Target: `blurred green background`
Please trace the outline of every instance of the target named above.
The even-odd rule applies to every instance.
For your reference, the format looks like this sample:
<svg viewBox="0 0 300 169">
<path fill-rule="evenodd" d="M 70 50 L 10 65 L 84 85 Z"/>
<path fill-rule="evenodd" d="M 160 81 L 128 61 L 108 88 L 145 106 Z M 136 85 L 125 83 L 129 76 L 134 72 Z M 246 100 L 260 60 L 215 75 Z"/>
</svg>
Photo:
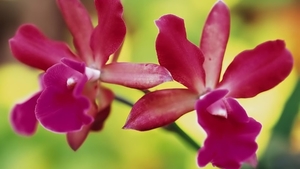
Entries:
<svg viewBox="0 0 300 169">
<path fill-rule="evenodd" d="M 54 0 L 0 0 L 0 169 L 7 169 L 101 169 L 198 169 L 196 162 L 197 152 L 174 134 L 161 129 L 144 132 L 121 129 L 130 110 L 129 106 L 114 102 L 110 116 L 101 132 L 91 133 L 83 145 L 77 152 L 73 152 L 68 146 L 64 135 L 54 134 L 39 126 L 37 133 L 31 137 L 22 137 L 12 131 L 9 121 L 10 111 L 15 103 L 22 101 L 38 90 L 38 84 L 37 77 L 40 72 L 19 63 L 12 57 L 7 42 L 9 38 L 13 36 L 18 26 L 24 23 L 34 23 L 50 38 L 71 42 L 70 36 L 63 22 Z M 296 0 L 263 0 L 259 1 L 243 0 L 225 0 L 231 11 L 231 33 L 226 52 L 223 68 L 224 70 L 237 54 L 246 49 L 250 49 L 267 40 L 284 39 L 295 59 L 294 69 L 288 78 L 272 90 L 263 93 L 254 98 L 239 101 L 245 108 L 249 116 L 253 117 L 264 126 L 257 140 L 259 145 L 258 155 L 263 165 L 259 168 L 280 168 L 279 162 L 287 168 L 300 168 L 300 127 L 299 110 L 300 40 L 300 2 Z M 184 18 L 188 37 L 194 43 L 198 45 L 205 19 L 216 0 L 122 0 L 124 8 L 124 16 L 127 26 L 127 35 L 119 61 L 146 62 L 157 63 L 155 48 L 155 41 L 158 31 L 154 23 L 162 15 L 171 13 Z M 191 112 L 179 119 L 178 124 L 201 145 L 206 136 L 197 123 L 195 113 Z M 113 85 L 106 85 L 114 90 L 116 94 L 133 102 L 142 96 L 141 92 L 135 90 Z M 83 2 L 94 17 L 95 11 L 92 0 L 84 0 Z M 178 84 L 171 82 L 159 86 L 152 90 L 177 86 Z M 283 110 L 285 117 L 281 118 Z M 288 102 L 287 108 L 283 107 Z M 211 165 L 204 168 L 212 168 Z"/>
</svg>

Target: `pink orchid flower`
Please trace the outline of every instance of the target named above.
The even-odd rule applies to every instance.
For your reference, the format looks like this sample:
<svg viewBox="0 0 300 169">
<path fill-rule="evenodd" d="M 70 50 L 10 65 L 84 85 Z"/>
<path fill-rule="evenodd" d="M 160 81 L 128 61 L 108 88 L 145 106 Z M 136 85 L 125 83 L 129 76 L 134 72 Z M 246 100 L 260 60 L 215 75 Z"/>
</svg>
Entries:
<svg viewBox="0 0 300 169">
<path fill-rule="evenodd" d="M 265 42 L 250 50 L 246 50 L 237 55 L 225 72 L 221 81 L 219 81 L 222 63 L 229 35 L 230 27 L 230 18 L 229 9 L 222 1 L 218 1 L 212 9 L 206 21 L 199 47 L 187 41 L 184 20 L 173 15 L 166 15 L 161 17 L 156 23 L 159 29 L 159 33 L 156 42 L 156 47 L 159 63 L 168 69 L 176 81 L 184 85 L 187 89 L 180 88 L 159 90 L 146 94 L 133 106 L 124 128 L 144 131 L 168 125 L 186 113 L 196 109 L 199 125 L 205 130 L 207 137 L 198 153 L 198 165 L 201 167 L 205 166 L 210 162 L 216 167 L 233 169 L 240 168 L 242 163 L 248 163 L 254 167 L 257 162 L 255 153 L 257 149 L 257 144 L 255 140 L 261 129 L 261 124 L 248 116 L 243 108 L 234 98 L 249 98 L 274 87 L 286 78 L 292 69 L 293 61 L 290 52 L 286 49 L 283 41 L 279 40 Z"/>
<path fill-rule="evenodd" d="M 99 82 L 104 82 L 122 85 L 128 87 L 140 89 L 145 89 L 150 88 L 166 81 L 173 80 L 170 74 L 164 67 L 154 64 L 145 64 L 123 63 L 114 62 L 107 64 L 110 55 L 116 53 L 122 44 L 125 36 L 126 30 L 125 24 L 122 18 L 123 10 L 120 0 L 95 0 L 95 4 L 98 16 L 98 25 L 93 27 L 91 19 L 83 5 L 79 0 L 57 0 L 58 6 L 72 35 L 76 53 L 73 53 L 65 43 L 51 40 L 41 33 L 35 26 L 26 24 L 20 27 L 14 37 L 9 41 L 12 52 L 18 60 L 32 67 L 45 71 L 40 78 L 42 89 L 24 103 L 18 104 L 13 108 L 11 116 L 11 122 L 14 130 L 18 133 L 24 135 L 31 135 L 35 133 L 38 122 L 47 129 L 53 132 L 62 133 L 66 133 L 68 142 L 72 149 L 77 150 L 85 139 L 90 130 L 100 130 L 109 114 L 114 95 L 112 91 L 102 86 Z"/>
</svg>

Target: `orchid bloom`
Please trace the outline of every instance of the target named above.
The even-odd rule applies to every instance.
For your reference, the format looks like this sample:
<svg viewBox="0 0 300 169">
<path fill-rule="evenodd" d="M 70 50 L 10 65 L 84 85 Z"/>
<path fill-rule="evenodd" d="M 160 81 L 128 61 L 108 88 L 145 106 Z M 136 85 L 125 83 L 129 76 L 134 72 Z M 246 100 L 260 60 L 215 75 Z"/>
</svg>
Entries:
<svg viewBox="0 0 300 169">
<path fill-rule="evenodd" d="M 144 64 L 122 63 L 114 62 L 107 64 L 110 55 L 117 53 L 124 40 L 126 29 L 125 24 L 122 18 L 123 10 L 120 0 L 95 0 L 95 4 L 98 16 L 98 25 L 94 28 L 87 11 L 79 0 L 57 0 L 58 6 L 73 37 L 73 42 L 77 53 L 73 53 L 65 43 L 51 40 L 41 33 L 35 26 L 28 24 L 21 26 L 14 37 L 9 42 L 13 55 L 20 61 L 27 65 L 44 71 L 40 77 L 41 86 L 41 90 L 25 102 L 17 105 L 13 108 L 11 116 L 11 122 L 14 130 L 18 133 L 24 135 L 31 135 L 35 133 L 36 127 L 38 122 L 48 130 L 58 133 L 66 133 L 68 142 L 72 149 L 77 150 L 85 139 L 89 131 L 101 129 L 105 120 L 109 114 L 114 95 L 112 91 L 102 86 L 99 82 L 104 82 L 122 85 L 128 87 L 140 89 L 145 89 L 150 88 L 166 81 L 173 80 L 170 74 L 164 67 L 154 64 Z"/>
<path fill-rule="evenodd" d="M 144 95 L 133 107 L 130 113 L 124 128 L 142 131 L 157 128 L 170 124 L 186 113 L 196 109 L 199 125 L 205 130 L 207 137 L 198 153 L 198 164 L 201 168 L 210 162 L 215 166 L 222 168 L 239 168 L 243 162 L 255 166 L 257 162 L 255 153 L 257 149 L 257 144 L 255 140 L 261 129 L 261 124 L 256 121 L 247 115 L 245 110 L 234 98 L 249 98 L 274 87 L 286 78 L 292 69 L 293 61 L 290 52 L 286 49 L 283 41 L 279 40 L 265 42 L 250 50 L 246 50 L 237 55 L 225 72 L 221 81 L 219 81 L 223 57 L 229 36 L 230 26 L 230 16 L 228 7 L 222 1 L 218 1 L 214 6 L 209 14 L 205 24 L 199 46 L 193 44 L 187 40 L 185 28 L 183 19 L 170 14 L 161 17 L 156 23 L 159 29 L 159 33 L 156 42 L 156 47 L 159 63 L 168 69 L 176 81 L 184 85 L 187 89 L 182 88 L 157 90 Z"/>
</svg>

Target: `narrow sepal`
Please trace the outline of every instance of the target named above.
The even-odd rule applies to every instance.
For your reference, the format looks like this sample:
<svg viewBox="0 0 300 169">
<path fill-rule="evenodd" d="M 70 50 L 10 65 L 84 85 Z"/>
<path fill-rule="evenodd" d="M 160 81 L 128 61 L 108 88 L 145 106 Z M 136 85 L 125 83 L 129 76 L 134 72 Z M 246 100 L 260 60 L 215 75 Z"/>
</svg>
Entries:
<svg viewBox="0 0 300 169">
<path fill-rule="evenodd" d="M 210 12 L 203 29 L 202 36 L 200 43 L 200 48 L 205 58 L 203 66 L 205 71 L 206 79 L 206 88 L 214 88 L 219 81 L 220 74 L 222 66 L 222 63 L 225 51 L 229 36 L 230 30 L 230 15 L 229 10 L 225 3 L 220 0 L 214 6 Z"/>
<path fill-rule="evenodd" d="M 154 64 L 149 63 L 147 64 L 125 63 L 116 62 L 104 66 L 101 70 L 101 74 L 100 79 L 104 82 L 122 85 L 128 87 L 140 89 L 147 89 L 168 81 L 169 81 L 173 80 L 170 74 L 164 67 Z"/>
<path fill-rule="evenodd" d="M 160 90 L 148 93 L 135 103 L 128 117 L 125 126 L 122 128 L 129 129 L 133 129 L 141 131 L 149 130 L 167 125 L 173 122 L 178 119 L 182 115 L 191 111 L 194 109 L 194 105 L 197 99 L 197 94 L 189 90 L 185 89 L 167 89 L 163 90 Z"/>
</svg>

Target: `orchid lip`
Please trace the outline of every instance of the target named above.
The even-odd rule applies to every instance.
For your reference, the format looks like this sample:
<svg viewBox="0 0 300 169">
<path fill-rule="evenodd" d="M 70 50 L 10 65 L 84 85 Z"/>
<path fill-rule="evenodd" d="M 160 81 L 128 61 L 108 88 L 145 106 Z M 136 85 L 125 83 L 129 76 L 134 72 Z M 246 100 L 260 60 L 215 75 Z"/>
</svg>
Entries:
<svg viewBox="0 0 300 169">
<path fill-rule="evenodd" d="M 87 67 L 85 69 L 85 74 L 87 77 L 89 81 L 94 81 L 99 79 L 101 74 L 101 71 L 99 70 Z"/>
</svg>

